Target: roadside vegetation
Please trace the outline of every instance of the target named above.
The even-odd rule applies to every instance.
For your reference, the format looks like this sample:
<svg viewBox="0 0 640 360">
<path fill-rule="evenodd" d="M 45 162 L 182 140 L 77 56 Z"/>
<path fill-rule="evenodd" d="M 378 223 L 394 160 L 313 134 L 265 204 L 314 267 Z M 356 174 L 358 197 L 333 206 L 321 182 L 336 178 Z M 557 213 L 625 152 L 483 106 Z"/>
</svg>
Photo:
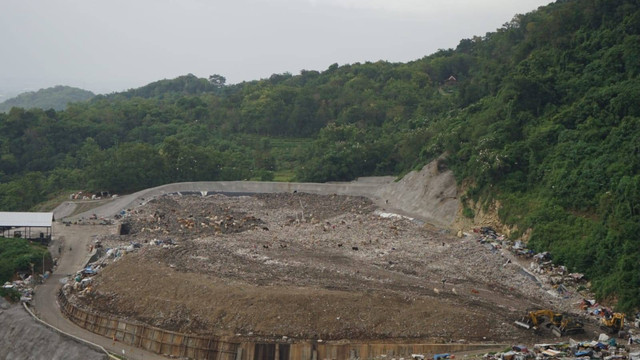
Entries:
<svg viewBox="0 0 640 360">
<path fill-rule="evenodd" d="M 640 102 L 640 7 L 635 0 L 562 0 L 526 14 L 519 14 L 494 32 L 461 41 L 455 49 L 447 49 L 406 64 L 382 62 L 332 65 L 323 72 L 303 70 L 298 74 L 274 74 L 270 78 L 230 85 L 218 74 L 204 80 L 188 75 L 116 94 L 97 96 L 88 102 L 71 105 L 66 111 L 13 109 L 0 117 L 0 208 L 7 210 L 29 209 L 62 189 L 106 190 L 119 194 L 175 181 L 223 180 L 338 181 L 369 175 L 403 174 L 445 154 L 442 164 L 453 170 L 461 183 L 472 184 L 465 196 L 466 216 L 474 217 L 473 204 L 501 203 L 500 219 L 521 235 L 527 231 L 530 246 L 539 251 L 549 250 L 556 261 L 588 276 L 600 300 L 607 299 L 625 312 L 640 308 Z"/>
<path fill-rule="evenodd" d="M 45 246 L 31 243 L 27 240 L 20 238 L 6 238 L 0 237 L 0 284 L 13 280 L 18 272 L 25 274 L 42 273 L 43 267 L 43 259 L 50 263 L 51 261 L 50 256 Z M 0 288 L 0 297 L 5 297 L 13 301 L 19 300 L 20 296 L 16 290 L 10 289 Z"/>
</svg>

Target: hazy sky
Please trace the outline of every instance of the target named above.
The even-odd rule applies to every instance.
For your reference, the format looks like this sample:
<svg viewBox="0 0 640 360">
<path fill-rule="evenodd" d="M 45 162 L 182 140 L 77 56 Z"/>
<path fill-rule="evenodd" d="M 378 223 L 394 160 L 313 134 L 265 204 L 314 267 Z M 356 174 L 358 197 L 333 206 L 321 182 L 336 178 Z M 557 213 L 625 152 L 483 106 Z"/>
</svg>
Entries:
<svg viewBox="0 0 640 360">
<path fill-rule="evenodd" d="M 295 75 L 303 69 L 323 71 L 330 65 L 383 60 L 394 62 L 407 62 L 430 54 L 441 48 L 455 48 L 461 39 L 494 31 L 518 13 L 525 13 L 547 4 L 548 0 L 224 0 L 0 0 L 0 95 L 61 85 L 76 86 L 99 93 L 107 93 L 142 86 L 153 81 L 191 73 L 203 78 L 215 73 L 225 76 L 228 83 L 266 78 L 275 73 L 289 72 Z"/>
</svg>

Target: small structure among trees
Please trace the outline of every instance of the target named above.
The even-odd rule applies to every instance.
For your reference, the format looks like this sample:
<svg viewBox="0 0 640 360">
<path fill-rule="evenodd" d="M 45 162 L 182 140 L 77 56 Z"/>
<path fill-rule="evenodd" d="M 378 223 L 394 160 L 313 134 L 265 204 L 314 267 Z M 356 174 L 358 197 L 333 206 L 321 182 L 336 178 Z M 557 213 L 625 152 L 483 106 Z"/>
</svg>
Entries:
<svg viewBox="0 0 640 360">
<path fill-rule="evenodd" d="M 457 84 L 457 79 L 452 75 L 444 81 L 444 86 L 453 86 Z"/>
<path fill-rule="evenodd" d="M 18 237 L 40 242 L 46 244 L 51 240 L 52 232 L 52 222 L 55 220 L 52 212 L 0 212 L 0 229 L 2 237 Z"/>
</svg>

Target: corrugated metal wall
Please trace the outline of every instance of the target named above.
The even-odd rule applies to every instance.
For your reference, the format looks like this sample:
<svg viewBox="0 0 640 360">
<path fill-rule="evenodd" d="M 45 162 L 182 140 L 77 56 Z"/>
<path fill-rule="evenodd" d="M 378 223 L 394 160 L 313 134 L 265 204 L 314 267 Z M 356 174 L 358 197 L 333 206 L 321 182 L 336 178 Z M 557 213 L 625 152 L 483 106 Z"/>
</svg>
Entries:
<svg viewBox="0 0 640 360">
<path fill-rule="evenodd" d="M 75 324 L 92 332 L 159 354 L 201 360 L 235 360 L 239 344 L 222 341 L 218 338 L 182 334 L 140 324 L 136 324 L 122 320 L 85 311 L 68 302 L 63 292 L 61 290 L 58 297 L 62 312 Z"/>
</svg>

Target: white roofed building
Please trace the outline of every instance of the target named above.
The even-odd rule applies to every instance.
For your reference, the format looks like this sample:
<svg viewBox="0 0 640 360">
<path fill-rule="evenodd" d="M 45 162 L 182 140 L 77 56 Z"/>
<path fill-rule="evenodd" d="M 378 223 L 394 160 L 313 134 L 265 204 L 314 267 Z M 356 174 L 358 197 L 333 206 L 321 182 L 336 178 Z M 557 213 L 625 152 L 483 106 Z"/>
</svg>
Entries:
<svg viewBox="0 0 640 360">
<path fill-rule="evenodd" d="M 0 236 L 5 237 L 19 237 L 47 242 L 51 239 L 52 233 L 52 222 L 55 220 L 52 212 L 0 212 Z"/>
</svg>

